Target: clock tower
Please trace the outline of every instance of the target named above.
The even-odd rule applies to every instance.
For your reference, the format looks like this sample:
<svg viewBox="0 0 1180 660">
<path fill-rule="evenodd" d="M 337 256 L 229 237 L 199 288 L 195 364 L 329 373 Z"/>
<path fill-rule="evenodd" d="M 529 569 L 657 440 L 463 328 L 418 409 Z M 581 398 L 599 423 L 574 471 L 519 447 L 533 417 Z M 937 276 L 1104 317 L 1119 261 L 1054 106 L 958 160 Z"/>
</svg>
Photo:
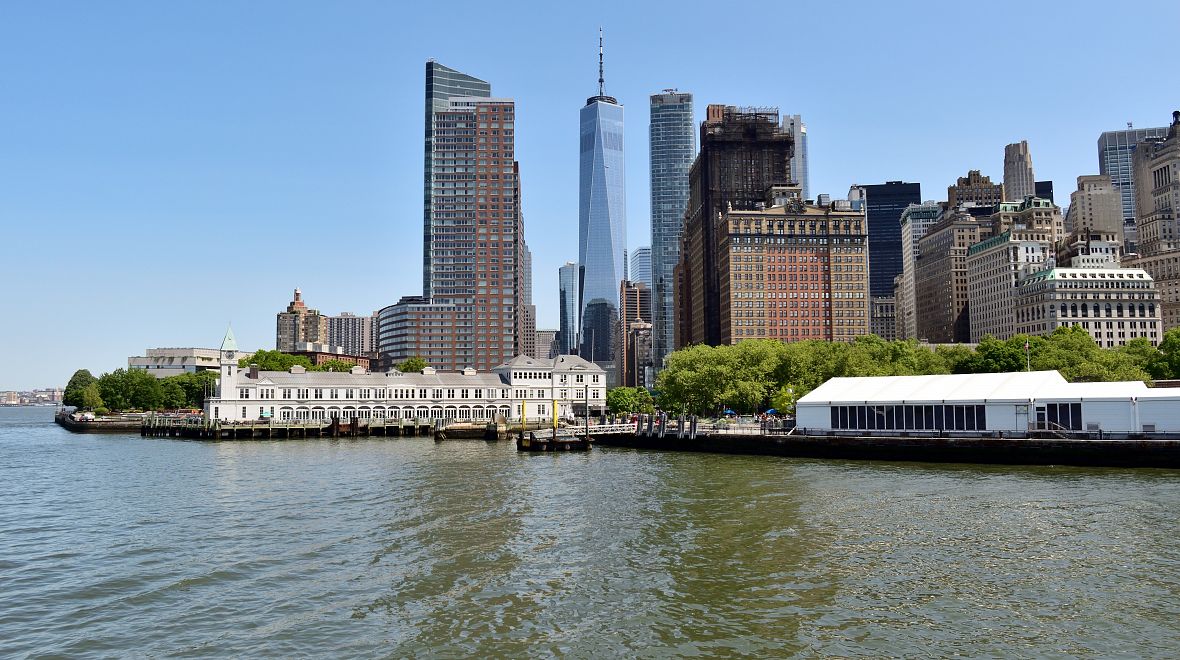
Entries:
<svg viewBox="0 0 1180 660">
<path fill-rule="evenodd" d="M 232 392 L 238 371 L 238 349 L 232 327 L 228 327 L 220 349 L 220 377 L 218 391 L 219 397 L 224 398 L 227 393 Z"/>
</svg>

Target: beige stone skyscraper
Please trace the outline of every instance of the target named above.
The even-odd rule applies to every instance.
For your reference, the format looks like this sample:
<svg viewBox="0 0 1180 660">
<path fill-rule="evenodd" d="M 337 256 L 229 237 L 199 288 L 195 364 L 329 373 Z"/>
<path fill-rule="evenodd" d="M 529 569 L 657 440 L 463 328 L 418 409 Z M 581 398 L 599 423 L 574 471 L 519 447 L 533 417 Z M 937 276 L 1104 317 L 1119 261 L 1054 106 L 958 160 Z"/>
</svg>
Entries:
<svg viewBox="0 0 1180 660">
<path fill-rule="evenodd" d="M 276 350 L 284 352 L 291 352 L 300 349 L 299 345 L 308 343 L 317 344 L 328 344 L 328 318 L 315 309 L 308 308 L 302 298 L 300 289 L 294 289 L 294 298 L 284 312 L 277 313 L 276 336 Z"/>
<path fill-rule="evenodd" d="M 1077 178 L 1078 189 L 1071 193 L 1070 206 L 1066 220 L 1066 229 L 1070 232 L 1086 231 L 1107 234 L 1116 234 L 1121 245 L 1123 229 L 1123 215 L 1120 192 L 1106 175 L 1084 175 Z"/>
<path fill-rule="evenodd" d="M 921 258 L 917 263 L 914 274 L 916 331 L 916 338 L 936 343 L 967 342 L 970 337 L 968 314 L 968 287 L 966 261 L 968 248 L 992 236 L 992 223 L 990 219 L 977 217 L 966 211 L 956 211 L 952 209 L 918 241 Z"/>
<path fill-rule="evenodd" d="M 948 207 L 953 209 L 961 204 L 972 203 L 983 206 L 996 205 L 1005 200 L 1003 184 L 993 184 L 989 176 L 983 176 L 979 170 L 970 170 L 966 177 L 959 177 L 956 184 L 948 187 Z"/>
<path fill-rule="evenodd" d="M 1035 195 L 1035 179 L 1033 171 L 1031 156 L 1027 141 L 1022 140 L 1021 142 L 1006 145 L 1004 161 L 1004 181 L 1005 201 L 1022 202 L 1026 196 Z"/>
<path fill-rule="evenodd" d="M 1180 213 L 1176 213 L 1180 206 L 1180 111 L 1175 111 L 1166 138 L 1140 142 L 1133 152 L 1133 163 L 1137 226 L 1139 241 L 1139 257 L 1128 265 L 1144 269 L 1153 277 L 1161 295 L 1163 331 L 1180 326 Z"/>
<path fill-rule="evenodd" d="M 917 339 L 916 293 L 915 288 L 915 272 L 918 259 L 920 255 L 919 243 L 929 229 L 941 220 L 943 209 L 938 202 L 928 201 L 922 204 L 912 204 L 902 213 L 901 220 L 903 270 L 900 276 L 899 286 L 895 288 L 895 306 L 897 337 L 903 339 Z"/>
</svg>

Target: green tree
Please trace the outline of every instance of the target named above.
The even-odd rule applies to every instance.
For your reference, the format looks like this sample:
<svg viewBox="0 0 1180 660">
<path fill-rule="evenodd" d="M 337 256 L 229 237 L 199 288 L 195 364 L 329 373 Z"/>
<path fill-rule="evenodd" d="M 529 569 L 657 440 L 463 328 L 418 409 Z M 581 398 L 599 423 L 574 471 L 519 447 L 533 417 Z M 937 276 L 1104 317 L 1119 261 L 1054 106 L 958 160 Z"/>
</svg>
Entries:
<svg viewBox="0 0 1180 660">
<path fill-rule="evenodd" d="M 616 387 L 607 391 L 606 398 L 606 403 L 608 410 L 612 413 L 617 414 L 633 412 L 636 406 L 636 402 L 633 388 L 627 387 Z"/>
<path fill-rule="evenodd" d="M 97 383 L 97 379 L 93 376 L 89 370 L 81 369 L 75 372 L 69 381 L 63 393 L 63 404 L 67 406 L 71 406 L 79 408 L 92 407 L 94 406 L 86 406 L 83 401 L 83 391 L 90 385 Z"/>
<path fill-rule="evenodd" d="M 1162 355 L 1161 351 L 1151 344 L 1147 338 L 1138 337 L 1128 341 L 1124 346 L 1116 347 L 1112 353 L 1125 358 L 1131 363 L 1145 371 L 1149 371 L 1149 366 Z"/>
<path fill-rule="evenodd" d="M 746 340 L 730 346 L 692 346 L 671 353 L 656 382 L 661 407 L 670 411 L 686 411 L 696 414 L 716 414 L 726 406 L 740 412 L 757 412 L 771 406 L 789 411 L 794 401 L 831 378 L 845 376 L 876 376 L 963 373 L 1013 372 L 1026 370 L 1026 354 L 1032 370 L 1056 370 L 1069 381 L 1147 380 L 1154 378 L 1180 377 L 1180 329 L 1169 333 L 1158 351 L 1141 339 L 1116 349 L 1102 349 L 1083 328 L 1065 326 L 1044 337 L 1019 335 L 1006 340 L 986 336 L 975 349 L 965 346 L 940 346 L 933 349 L 913 341 L 886 341 L 876 336 L 862 336 L 849 343 L 812 340 L 787 343 L 769 340 Z"/>
<path fill-rule="evenodd" d="M 1158 354 L 1152 358 L 1147 368 L 1152 377 L 1159 380 L 1180 378 L 1180 328 L 1174 328 L 1166 332 L 1159 347 Z"/>
<path fill-rule="evenodd" d="M 969 373 L 976 353 L 970 346 L 956 345 L 938 345 L 933 352 L 944 367 L 947 373 L 960 374 Z"/>
<path fill-rule="evenodd" d="M 102 374 L 97 381 L 102 401 L 107 408 L 118 411 L 131 409 L 131 403 L 129 395 L 129 383 L 128 372 L 121 367 L 111 372 Z"/>
<path fill-rule="evenodd" d="M 650 414 L 656 412 L 655 401 L 650 391 L 645 388 L 635 388 L 636 392 L 637 408 L 637 412 Z"/>
<path fill-rule="evenodd" d="M 132 408 L 140 410 L 153 410 L 160 409 L 164 402 L 164 393 L 160 380 L 144 370 L 134 369 L 127 373 L 125 384 L 127 388 L 127 396 Z"/>
<path fill-rule="evenodd" d="M 298 365 L 310 370 L 313 366 L 310 360 L 304 356 L 297 356 L 281 352 L 277 350 L 270 351 L 266 350 L 260 350 L 249 357 L 240 359 L 238 364 L 239 368 L 246 368 L 251 364 L 257 364 L 260 370 L 267 371 L 287 371 L 293 366 Z"/>
<path fill-rule="evenodd" d="M 85 385 L 79 394 L 78 402 L 76 406 L 81 409 L 96 410 L 104 407 L 104 403 L 101 397 L 97 380 L 96 380 Z"/>
<path fill-rule="evenodd" d="M 795 411 L 795 405 L 799 397 L 799 387 L 789 383 L 780 387 L 778 391 L 771 399 L 771 404 L 778 414 L 794 415 Z"/>
<path fill-rule="evenodd" d="M 1041 338 L 1032 338 L 1022 335 L 1006 341 L 997 339 L 991 335 L 987 335 L 980 342 L 976 348 L 972 359 L 966 362 L 964 373 L 991 373 L 1024 371 L 1026 367 L 1026 359 L 1023 347 L 1025 339 L 1029 340 L 1031 346 L 1030 350 L 1037 350 Z"/>
<path fill-rule="evenodd" d="M 161 407 L 168 409 L 175 409 L 188 407 L 186 393 L 179 383 L 169 377 L 160 383 L 162 392 L 162 396 Z"/>
<path fill-rule="evenodd" d="M 655 413 L 654 401 L 650 393 L 644 388 L 617 387 L 608 390 L 606 397 L 607 406 L 610 412 L 615 414 L 632 413 Z"/>
<path fill-rule="evenodd" d="M 408 359 L 396 366 L 397 370 L 403 373 L 418 373 L 429 366 L 427 362 L 422 358 L 418 356 L 415 356 Z"/>
<path fill-rule="evenodd" d="M 133 409 L 144 410 L 158 409 L 163 405 L 164 399 L 163 388 L 159 380 L 144 370 L 137 369 L 127 370 L 120 368 L 112 372 L 104 374 L 97 381 L 100 396 L 104 405 L 113 411 L 124 411 Z"/>
<path fill-rule="evenodd" d="M 357 365 L 353 363 L 341 360 L 328 360 L 323 363 L 314 367 L 313 370 L 317 371 L 332 372 L 340 372 L 345 373 L 350 372 L 352 368 Z"/>
<path fill-rule="evenodd" d="M 197 408 L 203 407 L 205 394 L 214 392 L 219 375 L 216 371 L 208 370 L 194 373 L 184 373 L 164 379 L 162 384 L 167 388 L 167 383 L 174 383 L 181 388 L 184 394 L 184 403 L 178 407 Z"/>
<path fill-rule="evenodd" d="M 725 380 L 733 375 L 729 368 L 720 357 L 720 349 L 725 348 L 696 345 L 676 351 L 668 356 L 665 368 L 657 378 L 657 389 L 661 394 L 660 405 L 664 410 L 675 411 L 685 410 L 694 414 L 713 414 L 720 410 Z"/>
</svg>

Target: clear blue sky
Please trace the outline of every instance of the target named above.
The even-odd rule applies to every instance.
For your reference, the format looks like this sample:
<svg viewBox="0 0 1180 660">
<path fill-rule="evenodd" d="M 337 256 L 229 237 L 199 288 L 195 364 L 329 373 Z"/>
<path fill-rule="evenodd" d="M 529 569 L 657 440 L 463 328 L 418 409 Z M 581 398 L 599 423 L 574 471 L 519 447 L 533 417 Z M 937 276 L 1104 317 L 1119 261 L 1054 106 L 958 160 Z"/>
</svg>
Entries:
<svg viewBox="0 0 1180 660">
<path fill-rule="evenodd" d="M 216 346 L 230 321 L 243 348 L 273 347 L 275 317 L 298 285 L 310 305 L 328 313 L 367 313 L 420 290 L 424 60 L 430 58 L 490 81 L 495 95 L 515 98 L 527 238 L 534 252 L 534 288 L 540 327 L 556 327 L 557 267 L 577 255 L 577 112 L 596 87 L 597 27 L 606 27 L 606 89 L 627 107 L 628 233 L 631 247 L 649 244 L 647 96 L 669 86 L 695 93 L 699 120 L 707 104 L 769 105 L 802 115 L 809 126 L 812 190 L 843 197 L 852 182 L 919 181 L 925 198 L 943 199 L 946 186 L 972 167 L 1001 179 L 1003 145 L 1028 139 L 1038 179 L 1054 179 L 1059 198 L 1067 198 L 1077 176 L 1097 172 L 1096 138 L 1104 130 L 1165 124 L 1180 103 L 1173 53 L 1180 2 L 927 2 L 566 3 L 224 2 L 7 2 L 0 14 L 0 311 L 0 390 L 62 385 L 75 368 L 109 371 L 150 346 Z"/>
</svg>

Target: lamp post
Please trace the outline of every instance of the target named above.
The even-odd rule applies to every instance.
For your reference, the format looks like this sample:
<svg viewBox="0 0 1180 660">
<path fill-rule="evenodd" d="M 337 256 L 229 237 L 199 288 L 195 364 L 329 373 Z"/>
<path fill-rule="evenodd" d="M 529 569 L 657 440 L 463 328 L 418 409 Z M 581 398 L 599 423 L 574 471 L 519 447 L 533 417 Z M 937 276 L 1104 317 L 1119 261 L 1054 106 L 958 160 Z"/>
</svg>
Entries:
<svg viewBox="0 0 1180 660">
<path fill-rule="evenodd" d="M 584 387 L 585 415 L 585 437 L 588 438 L 589 436 L 589 406 L 588 387 L 587 383 Z"/>
</svg>

